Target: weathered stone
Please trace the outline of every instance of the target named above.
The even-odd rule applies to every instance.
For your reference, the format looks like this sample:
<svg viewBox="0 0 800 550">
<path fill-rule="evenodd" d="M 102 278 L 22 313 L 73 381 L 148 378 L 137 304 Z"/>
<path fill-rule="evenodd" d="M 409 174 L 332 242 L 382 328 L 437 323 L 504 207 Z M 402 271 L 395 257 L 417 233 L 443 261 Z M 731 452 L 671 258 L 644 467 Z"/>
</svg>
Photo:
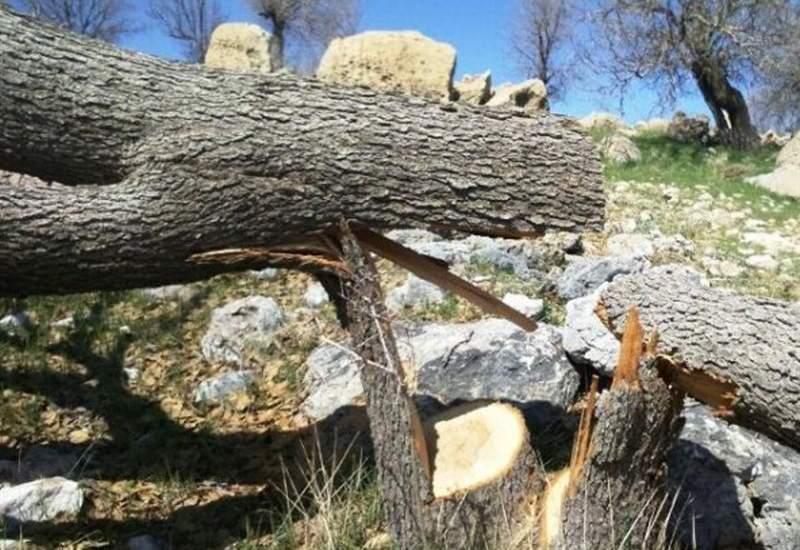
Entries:
<svg viewBox="0 0 800 550">
<path fill-rule="evenodd" d="M 225 23 L 216 27 L 212 34 L 205 58 L 206 66 L 216 69 L 251 71 L 265 73 L 272 72 L 278 68 L 272 63 L 274 58 L 272 50 L 276 45 L 272 36 L 257 25 L 244 23 Z"/>
<path fill-rule="evenodd" d="M 579 125 L 588 130 L 619 131 L 627 128 L 625 122 L 617 116 L 609 113 L 601 112 L 595 112 L 581 118 L 577 121 Z"/>
<path fill-rule="evenodd" d="M 668 456 L 669 481 L 680 494 L 676 509 L 684 512 L 673 516 L 680 526 L 679 533 L 686 545 L 700 549 L 731 548 L 761 548 L 772 550 L 797 548 L 800 541 L 800 454 L 750 430 L 726 423 L 710 414 L 706 407 L 693 402 L 685 410 L 686 423 L 678 441 Z"/>
<path fill-rule="evenodd" d="M 622 164 L 635 163 L 641 161 L 641 152 L 636 144 L 629 138 L 619 134 L 615 134 L 604 138 L 600 145 L 600 150 L 608 162 L 615 164 Z"/>
<path fill-rule="evenodd" d="M 141 289 L 136 291 L 149 302 L 154 303 L 171 301 L 183 304 L 189 304 L 195 302 L 199 297 L 199 292 L 196 287 L 189 285 L 169 285 L 160 287 Z"/>
<path fill-rule="evenodd" d="M 540 80 L 536 79 L 531 79 L 515 85 L 510 83 L 505 83 L 493 90 L 492 96 L 486 103 L 486 107 L 516 107 L 525 109 L 527 111 L 534 111 L 547 109 L 547 90 L 544 83 Z"/>
<path fill-rule="evenodd" d="M 668 129 L 668 133 L 671 138 L 682 143 L 707 143 L 710 135 L 709 128 L 709 120 L 707 116 L 701 115 L 694 117 L 688 117 L 685 113 L 678 111 L 670 122 Z"/>
<path fill-rule="evenodd" d="M 83 505 L 83 491 L 76 482 L 64 478 L 57 477 L 43 479 L 22 484 L 0 488 L 0 517 L 4 517 L 18 523 L 29 522 L 44 522 L 53 520 L 59 517 L 74 517 L 78 515 Z"/>
<path fill-rule="evenodd" d="M 749 232 L 742 235 L 742 240 L 749 244 L 754 244 L 763 248 L 767 254 L 794 253 L 800 253 L 800 243 L 793 239 L 776 232 Z"/>
<path fill-rule="evenodd" d="M 647 258 L 653 257 L 656 251 L 653 241 L 649 236 L 637 233 L 621 233 L 610 237 L 607 244 L 609 254 L 613 256 L 633 256 Z"/>
<path fill-rule="evenodd" d="M 243 364 L 245 351 L 251 346 L 265 348 L 271 343 L 275 330 L 283 324 L 283 312 L 273 298 L 254 296 L 233 301 L 213 311 L 210 324 L 201 342 L 202 351 L 205 358 L 210 361 L 230 362 L 239 365 Z"/>
<path fill-rule="evenodd" d="M 791 134 L 780 134 L 772 130 L 768 131 L 760 135 L 761 143 L 764 146 L 775 146 L 783 148 L 788 144 L 791 139 Z"/>
<path fill-rule="evenodd" d="M 591 294 L 569 301 L 566 305 L 566 316 L 565 325 L 562 330 L 564 348 L 571 360 L 578 364 L 592 367 L 604 375 L 611 377 L 617 365 L 620 347 L 620 343 L 607 327 L 595 313 L 595 309 L 600 299 L 600 295 L 608 284 L 603 284 Z"/>
<path fill-rule="evenodd" d="M 548 418 L 571 404 L 579 385 L 578 375 L 569 362 L 561 345 L 561 336 L 556 328 L 543 324 L 534 332 L 527 332 L 504 320 L 487 319 L 473 323 L 450 324 L 394 325 L 399 351 L 410 378 L 415 396 L 419 399 L 432 398 L 446 405 L 461 400 L 477 400 L 481 399 L 513 401 L 527 410 L 533 418 Z M 317 421 L 341 408 L 363 403 L 363 391 L 358 373 L 358 364 L 349 353 L 333 346 L 324 346 L 314 351 L 309 359 L 306 380 L 309 394 L 303 407 L 304 412 Z"/>
<path fill-rule="evenodd" d="M 272 281 L 278 278 L 279 273 L 278 269 L 274 268 L 266 268 L 261 270 L 256 271 L 254 270 L 250 272 L 256 279 L 263 281 Z"/>
<path fill-rule="evenodd" d="M 780 264 L 775 258 L 769 255 L 751 255 L 745 259 L 745 264 L 750 267 L 767 271 L 773 271 L 777 270 Z"/>
<path fill-rule="evenodd" d="M 440 99 L 450 99 L 453 92 L 453 76 L 456 60 L 456 50 L 448 44 L 437 42 L 415 31 L 395 32 L 371 31 L 348 37 L 334 39 L 323 56 L 317 70 L 317 77 L 323 81 L 347 85 L 363 86 L 382 91 L 391 91 Z"/>
<path fill-rule="evenodd" d="M 389 292 L 386 297 L 386 304 L 388 309 L 393 312 L 398 312 L 407 307 L 424 307 L 442 302 L 445 298 L 444 292 L 437 286 L 427 281 L 421 279 L 413 275 L 409 275 L 405 283 Z"/>
<path fill-rule="evenodd" d="M 776 163 L 778 167 L 794 166 L 800 168 L 800 131 L 794 135 L 782 149 L 777 156 Z"/>
<path fill-rule="evenodd" d="M 256 375 L 255 371 L 240 371 L 236 372 L 226 373 L 201 382 L 194 394 L 194 402 L 217 402 L 225 400 L 229 396 L 244 391 L 254 383 Z"/>
<path fill-rule="evenodd" d="M 454 85 L 459 101 L 472 104 L 479 105 L 486 103 L 491 96 L 491 72 L 487 71 L 477 75 L 464 75 L 460 81 Z"/>
<path fill-rule="evenodd" d="M 534 299 L 521 294 L 507 293 L 503 298 L 503 302 L 519 311 L 525 315 L 532 318 L 536 318 L 540 317 L 544 310 L 544 301 L 540 299 Z"/>
<path fill-rule="evenodd" d="M 320 283 L 316 283 L 309 285 L 304 295 L 304 301 L 309 308 L 318 309 L 329 302 L 329 297 L 327 292 Z"/>
<path fill-rule="evenodd" d="M 633 273 L 639 273 L 651 265 L 645 258 L 634 256 L 606 256 L 608 257 L 588 258 L 579 257 L 574 259 L 566 268 L 556 283 L 556 292 L 562 299 L 571 300 L 584 296 L 592 292 L 604 283 L 613 281 L 617 276 Z"/>
<path fill-rule="evenodd" d="M 19 311 L 0 318 L 0 333 L 4 333 L 8 335 L 23 338 L 27 336 L 31 325 L 31 321 L 27 313 L 23 311 Z"/>
<path fill-rule="evenodd" d="M 800 199 L 800 166 L 790 164 L 786 164 L 769 173 L 745 178 L 747 182 L 756 185 L 774 193 Z"/>
</svg>

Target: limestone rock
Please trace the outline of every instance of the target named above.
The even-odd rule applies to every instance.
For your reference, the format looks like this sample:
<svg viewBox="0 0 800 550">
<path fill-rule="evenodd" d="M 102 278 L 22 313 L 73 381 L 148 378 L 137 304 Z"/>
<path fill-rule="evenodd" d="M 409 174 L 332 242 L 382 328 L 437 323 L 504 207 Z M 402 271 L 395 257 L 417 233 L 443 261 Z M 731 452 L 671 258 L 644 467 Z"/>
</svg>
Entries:
<svg viewBox="0 0 800 550">
<path fill-rule="evenodd" d="M 59 517 L 74 517 L 78 515 L 83 505 L 84 496 L 83 491 L 76 482 L 60 477 L 43 479 L 0 489 L 0 517 L 4 517 L 18 523 L 29 522 L 44 522 L 53 520 Z"/>
<path fill-rule="evenodd" d="M 210 324 L 201 342 L 202 352 L 207 361 L 229 362 L 239 365 L 243 364 L 245 351 L 251 346 L 266 348 L 271 343 L 275 330 L 283 324 L 284 314 L 274 299 L 261 296 L 254 296 L 233 301 L 213 311 Z"/>
<path fill-rule="evenodd" d="M 745 264 L 750 267 L 767 271 L 773 271 L 777 270 L 780 264 L 772 255 L 761 254 L 763 255 L 753 255 L 746 258 Z"/>
<path fill-rule="evenodd" d="M 276 47 L 273 37 L 257 25 L 244 23 L 225 23 L 216 27 L 212 34 L 205 59 L 206 66 L 215 69 L 250 71 L 265 73 L 271 72 L 277 69 L 273 63 L 272 49 Z"/>
<path fill-rule="evenodd" d="M 623 233 L 611 236 L 607 244 L 609 254 L 613 256 L 633 256 L 647 258 L 653 257 L 656 251 L 655 245 L 652 239 L 647 235 L 636 233 Z"/>
<path fill-rule="evenodd" d="M 800 166 L 788 164 L 777 167 L 773 172 L 746 178 L 746 181 L 774 193 L 800 199 Z"/>
<path fill-rule="evenodd" d="M 0 318 L 0 332 L 10 336 L 13 336 L 23 338 L 29 334 L 29 330 L 31 326 L 31 321 L 27 313 L 23 311 L 19 311 Z"/>
<path fill-rule="evenodd" d="M 320 283 L 316 283 L 309 285 L 304 295 L 304 300 L 307 306 L 312 309 L 319 309 L 327 303 L 329 302 L 329 297 L 327 292 Z"/>
<path fill-rule="evenodd" d="M 427 281 L 420 279 L 411 273 L 404 284 L 390 291 L 386 297 L 386 304 L 389 310 L 393 312 L 398 312 L 407 307 L 424 307 L 442 302 L 445 298 L 444 292 L 437 286 Z"/>
<path fill-rule="evenodd" d="M 487 102 L 491 96 L 491 72 L 487 71 L 477 75 L 465 75 L 455 86 L 456 93 L 459 101 L 476 105 L 481 105 Z"/>
<path fill-rule="evenodd" d="M 556 283 L 556 292 L 562 299 L 571 300 L 590 294 L 604 283 L 612 281 L 620 275 L 643 272 L 650 264 L 645 258 L 633 256 L 608 256 L 596 258 L 575 258 L 567 267 Z"/>
<path fill-rule="evenodd" d="M 196 287 L 189 285 L 168 285 L 160 287 L 141 289 L 137 291 L 139 295 L 143 297 L 150 303 L 166 302 L 170 301 L 183 304 L 188 304 L 192 303 L 199 298 L 199 292 Z"/>
<path fill-rule="evenodd" d="M 610 162 L 614 164 L 622 164 L 635 163 L 641 161 L 641 152 L 636 144 L 629 138 L 620 134 L 605 137 L 599 146 L 604 157 Z"/>
<path fill-rule="evenodd" d="M 398 342 L 398 350 L 406 366 L 415 396 L 419 399 L 433 398 L 445 405 L 460 400 L 476 400 L 481 399 L 514 401 L 536 418 L 546 418 L 570 405 L 579 386 L 579 376 L 569 362 L 561 345 L 561 336 L 555 327 L 542 325 L 534 332 L 527 332 L 504 320 L 487 319 L 473 323 L 400 325 L 394 327 Z M 358 363 L 349 352 L 327 345 L 316 349 L 309 358 L 306 382 L 310 392 L 303 406 L 304 412 L 316 420 L 321 420 L 340 408 L 363 403 L 363 391 L 358 373 Z"/>
<path fill-rule="evenodd" d="M 503 302 L 519 311 L 530 318 L 536 318 L 540 317 L 544 310 L 544 300 L 531 298 L 522 294 L 507 293 L 503 298 Z"/>
<path fill-rule="evenodd" d="M 265 268 L 259 271 L 254 270 L 250 272 L 257 280 L 264 281 L 272 281 L 278 278 L 279 273 L 278 269 L 274 268 Z"/>
<path fill-rule="evenodd" d="M 768 131 L 760 135 L 761 143 L 764 146 L 775 146 L 783 148 L 788 144 L 791 139 L 791 134 L 780 134 L 772 130 Z"/>
<path fill-rule="evenodd" d="M 391 32 L 370 31 L 352 36 L 334 39 L 323 56 L 317 70 L 317 77 L 326 82 L 346 85 L 363 86 L 386 92 L 398 92 L 437 99 L 449 100 L 453 92 L 453 74 L 456 62 L 456 50 L 448 44 L 437 42 L 415 31 Z"/>
<path fill-rule="evenodd" d="M 627 127 L 624 121 L 617 116 L 609 113 L 601 112 L 595 112 L 578 119 L 578 124 L 588 130 L 600 130 L 617 132 L 626 128 Z"/>
<path fill-rule="evenodd" d="M 782 167 L 789 166 L 800 167 L 800 132 L 797 132 L 782 149 L 779 153 L 776 160 L 777 166 Z"/>
<path fill-rule="evenodd" d="M 566 316 L 565 325 L 562 330 L 564 348 L 570 358 L 577 364 L 589 366 L 597 370 L 603 375 L 611 377 L 616 367 L 620 349 L 620 342 L 595 313 L 595 309 L 599 302 L 601 294 L 608 284 L 604 284 L 589 295 L 572 300 L 566 304 Z"/>
<path fill-rule="evenodd" d="M 680 491 L 676 509 L 687 508 L 680 516 L 679 531 L 684 543 L 690 546 L 693 539 L 698 549 L 728 548 L 763 548 L 772 550 L 797 548 L 800 540 L 800 454 L 759 434 L 716 418 L 703 406 L 695 403 L 688 405 L 684 411 L 686 423 L 667 460 L 670 484 Z"/>
<path fill-rule="evenodd" d="M 689 117 L 684 112 L 677 111 L 670 122 L 668 129 L 668 133 L 671 138 L 682 143 L 707 143 L 711 134 L 709 130 L 710 125 L 708 117 L 704 115 L 700 115 L 695 117 Z"/>
<path fill-rule="evenodd" d="M 194 396 L 194 402 L 217 402 L 222 401 L 229 396 L 236 393 L 244 391 L 255 381 L 256 373 L 253 371 L 239 371 L 220 375 L 210 379 L 202 381 L 196 390 Z"/>
<path fill-rule="evenodd" d="M 538 79 L 531 79 L 515 85 L 510 83 L 505 83 L 493 90 L 492 97 L 485 103 L 489 107 L 516 107 L 523 108 L 527 111 L 534 111 L 547 109 L 547 90 L 544 83 Z"/>
</svg>

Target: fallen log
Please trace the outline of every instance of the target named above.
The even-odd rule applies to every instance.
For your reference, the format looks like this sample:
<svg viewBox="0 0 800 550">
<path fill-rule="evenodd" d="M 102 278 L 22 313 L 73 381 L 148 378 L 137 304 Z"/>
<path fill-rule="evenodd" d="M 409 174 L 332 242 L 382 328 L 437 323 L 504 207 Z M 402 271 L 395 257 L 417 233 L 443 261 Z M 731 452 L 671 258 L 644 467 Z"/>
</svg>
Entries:
<svg viewBox="0 0 800 550">
<path fill-rule="evenodd" d="M 202 279 L 217 273 L 269 266 L 275 246 L 285 254 L 301 251 L 343 216 L 377 230 L 409 226 L 454 228 L 471 232 L 524 237 L 550 229 L 581 231 L 602 227 L 604 203 L 599 161 L 589 138 L 566 119 L 544 113 L 534 114 L 448 105 L 360 89 L 327 86 L 318 81 L 282 73 L 266 75 L 216 71 L 197 66 L 175 64 L 94 41 L 0 8 L 0 169 L 35 176 L 62 186 L 0 185 L 0 296 L 73 292 L 161 285 Z"/>
<path fill-rule="evenodd" d="M 650 270 L 644 274 L 617 279 L 602 295 L 598 310 L 612 331 L 620 333 L 626 309 L 633 305 L 639 307 L 644 328 L 659 332 L 660 368 L 666 377 L 688 394 L 709 405 L 720 415 L 729 420 L 765 434 L 796 449 L 800 449 L 800 308 L 795 304 L 739 295 L 730 291 L 712 288 L 703 282 L 699 275 L 684 267 L 670 266 Z"/>
<path fill-rule="evenodd" d="M 642 362 L 642 331 L 634 314 L 612 388 L 598 396 L 595 381 L 576 441 L 571 466 L 548 481 L 520 411 L 508 404 L 477 402 L 460 405 L 422 421 L 407 388 L 405 374 L 394 340 L 374 264 L 346 225 L 341 237 L 343 255 L 352 276 L 343 280 L 342 295 L 346 297 L 353 346 L 361 359 L 361 375 L 367 398 L 367 409 L 387 519 L 398 548 L 562 548 L 649 547 L 663 537 L 668 496 L 663 481 L 665 456 L 678 433 L 682 396 L 659 377 L 651 354 Z"/>
</svg>

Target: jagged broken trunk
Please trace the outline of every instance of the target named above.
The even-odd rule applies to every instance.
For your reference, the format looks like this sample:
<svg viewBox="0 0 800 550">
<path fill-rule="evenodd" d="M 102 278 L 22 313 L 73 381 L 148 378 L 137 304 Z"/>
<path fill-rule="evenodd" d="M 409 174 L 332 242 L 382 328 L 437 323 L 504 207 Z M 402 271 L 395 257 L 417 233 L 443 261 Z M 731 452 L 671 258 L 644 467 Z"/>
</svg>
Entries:
<svg viewBox="0 0 800 550">
<path fill-rule="evenodd" d="M 651 357 L 642 361 L 642 338 L 638 318 L 633 318 L 631 334 L 625 336 L 619 370 L 611 389 L 598 396 L 596 383 L 585 410 L 569 468 L 551 477 L 543 470 L 521 412 L 510 404 L 476 402 L 459 405 L 429 419 L 421 419 L 407 388 L 405 369 L 399 357 L 374 264 L 346 225 L 340 234 L 343 255 L 351 275 L 343 281 L 341 293 L 347 300 L 353 346 L 361 359 L 361 373 L 388 523 L 400 549 L 443 548 L 505 548 L 648 547 L 664 535 L 667 496 L 663 481 L 665 456 L 677 435 L 682 396 L 660 378 Z"/>
<path fill-rule="evenodd" d="M 409 226 L 459 228 L 469 232 L 523 237 L 554 228 L 574 232 L 601 228 L 605 205 L 598 159 L 590 140 L 566 119 L 547 114 L 525 115 L 516 111 L 472 108 L 340 87 L 284 73 L 264 75 L 214 71 L 127 52 L 0 9 L 0 170 L 29 174 L 57 184 L 0 186 L 0 296 L 64 293 L 161 285 L 202 279 L 215 274 L 271 265 L 341 267 L 313 261 L 331 254 L 317 236 L 344 216 L 376 230 Z"/>
</svg>

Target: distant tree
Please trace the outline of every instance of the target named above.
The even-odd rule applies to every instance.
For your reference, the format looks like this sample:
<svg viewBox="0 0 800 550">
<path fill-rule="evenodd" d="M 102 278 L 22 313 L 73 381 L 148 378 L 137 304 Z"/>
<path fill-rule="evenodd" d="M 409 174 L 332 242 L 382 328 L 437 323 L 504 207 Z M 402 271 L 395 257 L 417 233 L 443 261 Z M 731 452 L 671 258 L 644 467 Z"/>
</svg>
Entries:
<svg viewBox="0 0 800 550">
<path fill-rule="evenodd" d="M 213 30 L 226 19 L 217 0 L 150 0 L 149 14 L 159 25 L 168 36 L 183 43 L 186 57 L 190 62 L 203 63 Z"/>
<path fill-rule="evenodd" d="M 590 59 L 612 76 L 613 82 L 624 90 L 633 79 L 641 79 L 651 82 L 666 102 L 674 102 L 677 96 L 685 91 L 688 82 L 694 82 L 713 115 L 723 142 L 738 149 L 750 149 L 760 142 L 741 88 L 757 78 L 760 55 L 777 44 L 779 34 L 775 30 L 784 25 L 783 12 L 790 4 L 789 0 L 596 0 L 596 13 L 591 14 L 590 36 L 586 40 Z"/>
<path fill-rule="evenodd" d="M 124 35 L 136 32 L 140 29 L 134 22 L 132 4 L 127 0 L 18 0 L 17 4 L 37 18 L 54 23 L 78 33 L 109 42 L 116 42 Z"/>
<path fill-rule="evenodd" d="M 538 78 L 544 82 L 548 91 L 548 98 L 559 99 L 563 98 L 568 80 L 573 73 L 574 61 L 571 57 L 571 33 L 575 30 L 574 22 L 573 0 L 518 0 L 513 16 L 511 43 L 519 70 L 529 78 Z"/>
<path fill-rule="evenodd" d="M 249 0 L 254 9 L 269 23 L 270 29 L 276 41 L 276 46 L 273 50 L 273 65 L 281 67 L 285 64 L 288 56 L 299 69 L 312 70 L 332 39 L 354 33 L 358 22 L 360 4 L 359 0 Z"/>
</svg>

